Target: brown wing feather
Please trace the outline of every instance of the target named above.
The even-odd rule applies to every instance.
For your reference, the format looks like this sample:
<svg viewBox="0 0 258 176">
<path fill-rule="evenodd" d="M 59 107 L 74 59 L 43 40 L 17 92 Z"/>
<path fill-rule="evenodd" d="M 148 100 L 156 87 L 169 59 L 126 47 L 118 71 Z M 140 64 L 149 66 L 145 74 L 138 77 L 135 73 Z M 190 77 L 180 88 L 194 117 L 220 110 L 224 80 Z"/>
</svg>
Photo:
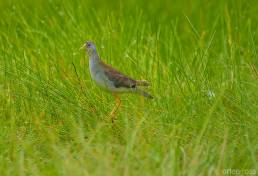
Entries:
<svg viewBox="0 0 258 176">
<path fill-rule="evenodd" d="M 108 79 L 114 83 L 115 87 L 119 88 L 120 87 L 131 88 L 135 88 L 136 86 L 136 80 L 133 79 L 116 70 L 110 66 L 101 61 L 101 65 L 103 66 L 105 74 L 107 75 Z"/>
</svg>

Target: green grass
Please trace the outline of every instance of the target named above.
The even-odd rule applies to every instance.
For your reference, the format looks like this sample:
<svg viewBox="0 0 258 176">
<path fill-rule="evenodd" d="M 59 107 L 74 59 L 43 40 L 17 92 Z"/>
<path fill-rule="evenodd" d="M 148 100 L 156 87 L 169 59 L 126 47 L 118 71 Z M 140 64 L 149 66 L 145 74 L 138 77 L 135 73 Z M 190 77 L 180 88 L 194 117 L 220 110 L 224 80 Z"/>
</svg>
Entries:
<svg viewBox="0 0 258 176">
<path fill-rule="evenodd" d="M 138 1 L 134 0 L 122 1 L 59 1 L 47 0 L 31 1 L 0 0 L 0 171 L 1 175 L 140 175 L 197 175 L 225 175 L 225 169 L 258 172 L 258 56 L 257 52 L 258 48 L 258 2 L 254 0 L 216 0 L 204 1 L 198 0 L 168 1 Z M 88 67 L 88 59 L 83 51 L 78 50 L 86 40 L 94 41 L 103 60 L 135 78 L 150 80 L 153 86 L 148 90 L 155 97 L 152 101 L 136 95 L 122 94 L 122 105 L 117 114 L 117 120 L 113 125 L 106 117 L 116 103 L 111 95 L 97 87 L 90 77 Z M 73 64 L 76 68 L 77 76 Z"/>
</svg>

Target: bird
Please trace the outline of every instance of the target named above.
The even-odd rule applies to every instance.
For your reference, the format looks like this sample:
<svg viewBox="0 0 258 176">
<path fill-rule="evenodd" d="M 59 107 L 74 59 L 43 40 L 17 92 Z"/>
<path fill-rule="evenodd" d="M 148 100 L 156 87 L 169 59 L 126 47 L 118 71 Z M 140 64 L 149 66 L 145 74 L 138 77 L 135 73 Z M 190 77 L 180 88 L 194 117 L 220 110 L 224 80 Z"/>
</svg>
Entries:
<svg viewBox="0 0 258 176">
<path fill-rule="evenodd" d="M 121 103 L 120 94 L 123 93 L 133 93 L 141 95 L 152 100 L 153 96 L 139 88 L 139 87 L 144 86 L 150 86 L 149 82 L 145 80 L 137 80 L 130 77 L 126 75 L 109 65 L 104 62 L 100 57 L 97 51 L 97 49 L 95 45 L 92 41 L 86 41 L 80 49 L 84 49 L 85 48 L 89 58 L 89 68 L 91 77 L 95 82 L 97 85 L 111 93 L 114 96 L 116 103 L 109 115 L 111 118 L 112 122 L 114 122 L 116 112 L 119 107 L 120 107 Z"/>
</svg>

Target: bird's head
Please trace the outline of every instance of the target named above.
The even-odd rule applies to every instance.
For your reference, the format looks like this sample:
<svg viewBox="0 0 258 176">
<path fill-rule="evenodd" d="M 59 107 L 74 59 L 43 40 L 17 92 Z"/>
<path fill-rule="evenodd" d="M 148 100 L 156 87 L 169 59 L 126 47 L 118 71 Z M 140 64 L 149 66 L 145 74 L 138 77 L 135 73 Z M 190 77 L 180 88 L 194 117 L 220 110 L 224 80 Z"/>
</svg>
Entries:
<svg viewBox="0 0 258 176">
<path fill-rule="evenodd" d="M 81 48 L 81 49 L 85 48 L 87 53 L 88 53 L 89 56 L 93 56 L 93 55 L 97 54 L 97 51 L 95 46 L 93 42 L 89 41 L 85 42 L 85 43 Z"/>
</svg>

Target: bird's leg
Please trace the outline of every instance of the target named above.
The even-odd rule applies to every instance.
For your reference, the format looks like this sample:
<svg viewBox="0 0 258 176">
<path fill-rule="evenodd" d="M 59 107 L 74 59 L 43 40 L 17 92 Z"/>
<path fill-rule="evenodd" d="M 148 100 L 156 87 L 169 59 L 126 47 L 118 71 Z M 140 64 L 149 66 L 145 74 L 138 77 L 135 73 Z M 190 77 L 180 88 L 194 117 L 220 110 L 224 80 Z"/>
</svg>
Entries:
<svg viewBox="0 0 258 176">
<path fill-rule="evenodd" d="M 114 108 L 112 110 L 109 116 L 111 117 L 112 123 L 114 121 L 116 112 L 120 105 L 121 105 L 121 101 L 119 96 L 117 94 L 113 94 L 113 95 L 115 98 L 116 104 Z"/>
</svg>

